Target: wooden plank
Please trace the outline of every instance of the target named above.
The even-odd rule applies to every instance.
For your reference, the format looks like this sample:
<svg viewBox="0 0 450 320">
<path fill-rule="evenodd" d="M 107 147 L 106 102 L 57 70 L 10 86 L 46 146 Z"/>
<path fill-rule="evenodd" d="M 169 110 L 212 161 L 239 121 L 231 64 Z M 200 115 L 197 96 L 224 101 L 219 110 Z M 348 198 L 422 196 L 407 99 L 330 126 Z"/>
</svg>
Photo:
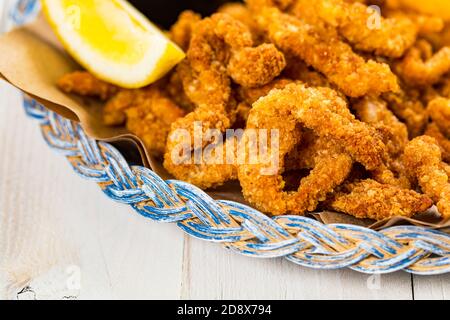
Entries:
<svg viewBox="0 0 450 320">
<path fill-rule="evenodd" d="M 74 174 L 65 159 L 47 147 L 42 139 L 36 122 L 25 117 L 19 93 L 0 83 L 0 94 L 0 197 L 0 268 L 3 276 L 0 280 L 0 297 L 7 298 L 111 298 L 136 299 L 151 298 L 162 299 L 179 297 L 181 279 L 183 244 L 183 234 L 176 226 L 159 224 L 148 221 L 134 212 L 129 206 L 114 203 L 104 195 L 95 183 L 86 181 Z M 80 290 L 76 283 L 81 282 Z"/>
<path fill-rule="evenodd" d="M 410 275 L 402 272 L 388 275 L 376 276 L 370 276 L 348 270 L 330 271 L 320 271 L 304 268 L 296 265 L 283 259 L 267 260 L 244 257 L 225 249 L 219 245 L 205 242 L 195 239 L 189 239 L 186 243 L 182 298 L 193 299 L 412 299 L 411 280 Z"/>
<path fill-rule="evenodd" d="M 450 300 L 450 273 L 445 275 L 435 276 L 413 276 L 414 296 L 416 300 Z"/>
</svg>

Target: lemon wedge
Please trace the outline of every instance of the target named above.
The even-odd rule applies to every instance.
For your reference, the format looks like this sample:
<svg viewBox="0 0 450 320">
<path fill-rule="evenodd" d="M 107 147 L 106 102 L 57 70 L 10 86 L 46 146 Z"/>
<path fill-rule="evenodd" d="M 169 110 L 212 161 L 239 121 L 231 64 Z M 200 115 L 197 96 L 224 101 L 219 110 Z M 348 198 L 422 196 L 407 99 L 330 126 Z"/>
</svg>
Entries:
<svg viewBox="0 0 450 320">
<path fill-rule="evenodd" d="M 43 9 L 49 23 L 66 49 L 82 66 L 102 80 L 112 83 L 125 88 L 139 88 L 154 82 L 163 76 L 186 56 L 184 52 L 175 44 L 168 39 L 163 33 L 135 8 L 125 0 L 42 0 Z"/>
<path fill-rule="evenodd" d="M 449 0 L 429 0 L 425 1 L 411 0 L 401 0 L 400 3 L 405 6 L 409 8 L 417 11 L 423 13 L 432 15 L 443 18 L 443 19 L 450 20 L 450 4 Z"/>
</svg>

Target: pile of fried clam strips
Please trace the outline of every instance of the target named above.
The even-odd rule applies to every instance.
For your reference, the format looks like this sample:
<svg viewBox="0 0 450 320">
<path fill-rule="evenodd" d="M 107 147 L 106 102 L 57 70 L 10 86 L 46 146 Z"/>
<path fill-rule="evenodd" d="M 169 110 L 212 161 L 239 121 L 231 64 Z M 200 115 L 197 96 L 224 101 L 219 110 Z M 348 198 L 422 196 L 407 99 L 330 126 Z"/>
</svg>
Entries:
<svg viewBox="0 0 450 320">
<path fill-rule="evenodd" d="M 245 4 L 237 3 L 224 4 L 213 16 L 203 18 L 194 12 L 184 11 L 168 33 L 173 41 L 187 53 L 187 57 L 168 75 L 156 83 L 142 89 L 123 89 L 102 81 L 85 71 L 70 73 L 61 78 L 58 85 L 65 92 L 95 97 L 104 101 L 103 120 L 109 126 L 123 126 L 142 139 L 151 155 L 162 158 L 164 167 L 173 177 L 193 184 L 205 190 L 211 190 L 231 181 L 239 181 L 246 203 L 270 215 L 303 214 L 327 211 L 343 213 L 359 219 L 383 220 L 395 217 L 411 218 L 432 208 L 437 209 L 441 222 L 450 218 L 450 24 L 438 17 L 415 12 L 399 6 L 397 1 L 377 1 L 380 7 L 371 7 L 364 1 L 334 0 L 247 0 Z M 274 174 L 260 174 L 268 164 L 231 161 L 176 163 L 171 156 L 181 141 L 174 133 L 181 129 L 194 134 L 196 123 L 202 123 L 202 133 L 214 128 L 224 133 L 229 129 L 277 129 L 280 135 L 277 153 L 268 152 L 269 156 L 276 155 L 279 166 Z M 224 140 L 220 147 L 238 154 L 238 145 L 250 143 L 245 134 L 239 144 L 233 138 Z M 212 141 L 205 140 L 199 148 L 206 148 Z"/>
</svg>

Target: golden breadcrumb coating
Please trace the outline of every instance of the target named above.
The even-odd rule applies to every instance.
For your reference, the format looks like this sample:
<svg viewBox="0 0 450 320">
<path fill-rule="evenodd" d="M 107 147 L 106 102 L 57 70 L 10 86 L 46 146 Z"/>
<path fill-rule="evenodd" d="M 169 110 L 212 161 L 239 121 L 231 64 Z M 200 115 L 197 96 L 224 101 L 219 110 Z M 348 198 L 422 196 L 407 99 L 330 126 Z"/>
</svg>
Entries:
<svg viewBox="0 0 450 320">
<path fill-rule="evenodd" d="M 450 99 L 440 97 L 442 98 L 437 98 L 431 101 L 428 105 L 427 110 L 430 116 L 434 123 L 438 126 L 440 130 L 446 137 L 450 137 Z"/>
<path fill-rule="evenodd" d="M 184 116 L 185 112 L 180 108 L 164 93 L 157 86 L 153 85 L 144 89 L 132 90 L 122 90 L 114 97 L 109 102 L 105 107 L 104 116 L 104 122 L 108 125 L 120 125 L 125 122 L 126 126 L 129 131 L 142 139 L 149 152 L 156 156 L 160 156 L 164 154 L 166 145 L 166 140 L 173 122 Z"/>
<path fill-rule="evenodd" d="M 389 153 L 392 157 L 396 157 L 403 153 L 403 150 L 409 141 L 408 134 L 408 130 L 405 124 L 399 120 L 389 109 L 386 102 L 378 98 L 366 97 L 356 102 L 352 106 L 360 120 L 372 125 L 376 128 L 380 128 L 388 134 L 386 145 L 388 147 Z"/>
<path fill-rule="evenodd" d="M 396 117 L 406 124 L 409 133 L 409 137 L 412 138 L 422 135 L 428 122 L 428 114 L 424 105 L 421 99 L 420 92 L 417 90 L 410 88 L 405 88 L 396 93 L 388 93 L 383 95 L 382 97 L 388 104 L 389 109 L 394 113 Z"/>
<path fill-rule="evenodd" d="M 388 65 L 370 60 L 366 62 L 362 57 L 353 52 L 352 48 L 340 40 L 338 36 L 333 30 L 306 24 L 301 20 L 290 15 L 282 13 L 278 10 L 273 8 L 265 8 L 259 16 L 259 23 L 267 29 L 270 39 L 286 54 L 297 57 L 321 72 L 333 83 L 348 96 L 359 97 L 369 94 L 377 95 L 384 92 L 397 91 L 398 87 L 397 78 L 391 71 Z"/>
<path fill-rule="evenodd" d="M 424 14 L 419 13 L 409 10 L 401 9 L 385 9 L 381 11 L 386 17 L 393 18 L 401 19 L 408 18 L 415 25 L 418 35 L 422 37 L 432 35 L 439 33 L 443 31 L 445 26 L 445 20 L 439 17 L 431 16 Z"/>
<path fill-rule="evenodd" d="M 239 21 L 247 26 L 251 32 L 253 36 L 254 43 L 259 44 L 263 43 L 265 39 L 264 32 L 259 26 L 257 22 L 249 8 L 245 5 L 241 3 L 233 2 L 229 2 L 231 3 L 226 3 L 219 8 L 217 12 L 227 14 L 231 16 L 235 19 Z"/>
<path fill-rule="evenodd" d="M 426 132 L 425 130 L 425 135 L 432 137 L 436 140 L 441 149 L 442 155 L 443 160 L 450 163 L 450 139 L 449 139 L 441 132 L 439 128 L 436 123 L 431 122 L 428 126 Z"/>
<path fill-rule="evenodd" d="M 411 217 L 418 213 L 424 212 L 433 205 L 432 200 L 428 197 L 411 190 L 406 190 L 389 185 L 381 184 L 373 180 L 369 179 L 368 180 L 358 181 L 344 185 L 341 190 L 334 195 L 329 202 L 329 206 L 333 209 L 340 212 L 346 213 L 361 219 L 366 218 L 377 220 L 381 220 L 398 216 Z"/>
<path fill-rule="evenodd" d="M 85 71 L 76 71 L 65 75 L 60 78 L 57 83 L 58 87 L 63 91 L 67 93 L 73 93 L 84 96 L 90 96 L 98 98 L 102 100 L 106 100 L 113 96 L 118 90 L 118 87 L 103 81 L 94 76 L 90 73 Z"/>
<path fill-rule="evenodd" d="M 302 0 L 303 4 L 298 8 L 297 13 L 307 6 L 312 6 L 318 16 L 330 25 L 336 28 L 340 35 L 341 35 L 358 50 L 374 53 L 378 55 L 396 58 L 401 57 L 405 51 L 413 45 L 417 36 L 417 29 L 412 21 L 408 17 L 401 16 L 390 18 L 383 18 L 378 12 L 369 9 L 366 5 L 359 3 L 351 3 L 341 0 L 324 0 L 306 1 Z"/>
<path fill-rule="evenodd" d="M 326 195 L 343 182 L 351 170 L 353 162 L 353 157 L 370 168 L 375 168 L 381 165 L 385 152 L 385 146 L 376 136 L 375 130 L 355 119 L 348 109 L 345 101 L 341 99 L 336 92 L 328 88 L 309 88 L 299 84 L 290 84 L 281 90 L 275 89 L 255 103 L 248 119 L 247 129 L 277 129 L 281 138 L 279 142 L 279 154 L 272 154 L 269 146 L 269 163 L 277 162 L 280 164 L 276 174 L 268 175 L 261 174 L 262 170 L 267 169 L 267 163 L 247 164 L 239 165 L 239 179 L 245 196 L 248 201 L 259 209 L 274 214 L 294 213 L 301 214 L 308 210 L 314 210 L 320 200 L 323 200 Z M 315 165 L 309 176 L 301 180 L 299 191 L 292 193 L 283 191 L 284 185 L 280 170 L 284 165 L 284 158 L 301 140 L 301 131 L 298 126 L 299 123 L 311 129 L 327 143 L 327 147 L 320 148 L 315 160 Z"/>
<path fill-rule="evenodd" d="M 192 33 L 195 26 L 197 22 L 201 21 L 201 16 L 189 10 L 185 10 L 187 11 L 182 12 L 179 17 L 177 21 L 171 28 L 169 33 L 171 40 L 175 42 L 179 47 L 186 51 L 189 47 L 190 42 Z"/>
<path fill-rule="evenodd" d="M 426 86 L 436 84 L 441 78 L 444 75 L 450 71 L 450 47 L 444 47 L 437 52 L 431 57 L 422 58 L 424 53 L 422 49 L 421 51 L 420 44 L 415 46 L 408 51 L 403 59 L 396 67 L 397 72 L 407 84 L 412 85 L 425 87 Z"/>
<path fill-rule="evenodd" d="M 183 12 L 167 34 L 186 54 L 186 58 L 164 78 L 148 87 L 133 90 L 118 87 L 100 80 L 88 72 L 78 71 L 64 76 L 57 82 L 62 91 L 104 100 L 103 121 L 105 125 L 126 127 L 128 131 L 142 140 L 150 155 L 163 158 L 163 165 L 174 178 L 208 189 L 239 179 L 245 200 L 258 209 L 269 214 L 303 214 L 320 209 L 332 209 L 361 218 L 380 220 L 397 216 L 411 217 L 426 210 L 435 202 L 443 218 L 450 218 L 450 23 L 441 18 L 406 9 L 399 0 L 247 0 L 243 3 L 230 2 L 221 6 L 215 14 L 205 18 L 191 11 Z M 373 5 L 381 7 L 381 16 Z"/>
<path fill-rule="evenodd" d="M 269 83 L 278 76 L 282 72 L 286 65 L 286 61 L 284 55 L 272 44 L 263 44 L 254 48 L 245 48 L 237 52 L 230 59 L 227 70 L 232 79 L 238 84 L 245 87 L 256 87 L 265 85 Z"/>
<path fill-rule="evenodd" d="M 271 82 L 263 86 L 252 88 L 245 87 L 241 87 L 238 89 L 238 93 L 241 99 L 247 103 L 251 105 L 255 102 L 260 98 L 265 96 L 270 93 L 273 89 L 283 89 L 285 86 L 295 82 L 292 80 L 283 78 L 279 78 L 274 80 Z"/>
<path fill-rule="evenodd" d="M 448 175 L 442 168 L 442 160 L 441 151 L 437 142 L 434 138 L 427 136 L 422 136 L 413 140 L 406 146 L 405 150 L 404 161 L 406 166 L 413 176 L 417 179 L 422 191 L 431 198 L 436 204 L 440 214 L 446 219 L 450 218 L 450 184 Z"/>
<path fill-rule="evenodd" d="M 386 165 L 382 165 L 372 173 L 374 179 L 381 183 L 396 186 L 407 189 L 411 188 L 411 184 L 402 167 L 398 165 L 398 159 L 403 153 L 405 146 L 409 142 L 407 126 L 400 121 L 388 108 L 386 102 L 378 98 L 366 97 L 356 102 L 352 106 L 360 120 L 373 126 L 379 132 L 383 135 L 383 140 L 386 144 L 389 155 Z"/>
<path fill-rule="evenodd" d="M 207 189 L 221 185 L 227 181 L 236 179 L 237 173 L 235 163 L 228 163 L 225 159 L 227 153 L 227 149 L 232 148 L 232 152 L 235 152 L 233 146 L 235 140 L 228 140 L 223 144 L 216 141 L 209 142 L 202 139 L 201 144 L 197 146 L 200 150 L 215 143 L 218 151 L 222 150 L 222 156 L 217 159 L 195 158 L 195 140 L 205 136 L 210 129 L 217 129 L 220 133 L 224 133 L 226 129 L 230 128 L 232 124 L 229 113 L 225 110 L 223 105 L 200 105 L 192 112 L 173 123 L 169 136 L 164 157 L 164 168 L 176 178 L 193 184 L 203 189 Z M 184 135 L 180 134 L 180 130 L 189 134 L 187 142 Z M 180 154 L 180 148 L 187 151 L 188 154 Z M 196 124 L 201 125 L 200 132 L 196 128 Z"/>
</svg>

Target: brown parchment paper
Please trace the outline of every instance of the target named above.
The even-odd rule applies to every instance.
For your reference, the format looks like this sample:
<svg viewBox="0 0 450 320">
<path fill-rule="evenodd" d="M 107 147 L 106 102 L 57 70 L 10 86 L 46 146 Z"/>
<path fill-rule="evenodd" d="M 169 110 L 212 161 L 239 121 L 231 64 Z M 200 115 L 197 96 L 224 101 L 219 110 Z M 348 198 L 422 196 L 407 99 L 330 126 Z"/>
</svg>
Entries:
<svg viewBox="0 0 450 320">
<path fill-rule="evenodd" d="M 164 179 L 172 178 L 163 167 L 160 161 L 149 156 L 141 140 L 127 131 L 125 127 L 108 127 L 103 124 L 101 115 L 102 104 L 97 101 L 63 93 L 55 85 L 58 79 L 64 74 L 81 68 L 64 50 L 43 18 L 39 17 L 34 23 L 18 28 L 0 37 L 0 77 L 29 95 L 47 108 L 73 121 L 79 121 L 85 131 L 90 137 L 100 140 L 109 142 L 118 147 L 130 163 L 145 165 L 153 170 Z M 382 229 L 390 226 L 402 224 L 410 224 L 448 231 L 450 230 L 450 221 L 442 222 L 434 209 L 430 211 L 413 219 L 399 217 L 376 222 L 368 219 L 364 220 L 357 219 L 348 215 L 334 212 L 324 212 L 312 214 L 314 218 L 326 224 L 335 223 L 346 223 L 364 226 L 374 229 Z M 225 199 L 247 204 L 242 195 L 240 186 L 238 182 L 230 182 L 223 186 L 207 192 L 215 199 Z"/>
</svg>

